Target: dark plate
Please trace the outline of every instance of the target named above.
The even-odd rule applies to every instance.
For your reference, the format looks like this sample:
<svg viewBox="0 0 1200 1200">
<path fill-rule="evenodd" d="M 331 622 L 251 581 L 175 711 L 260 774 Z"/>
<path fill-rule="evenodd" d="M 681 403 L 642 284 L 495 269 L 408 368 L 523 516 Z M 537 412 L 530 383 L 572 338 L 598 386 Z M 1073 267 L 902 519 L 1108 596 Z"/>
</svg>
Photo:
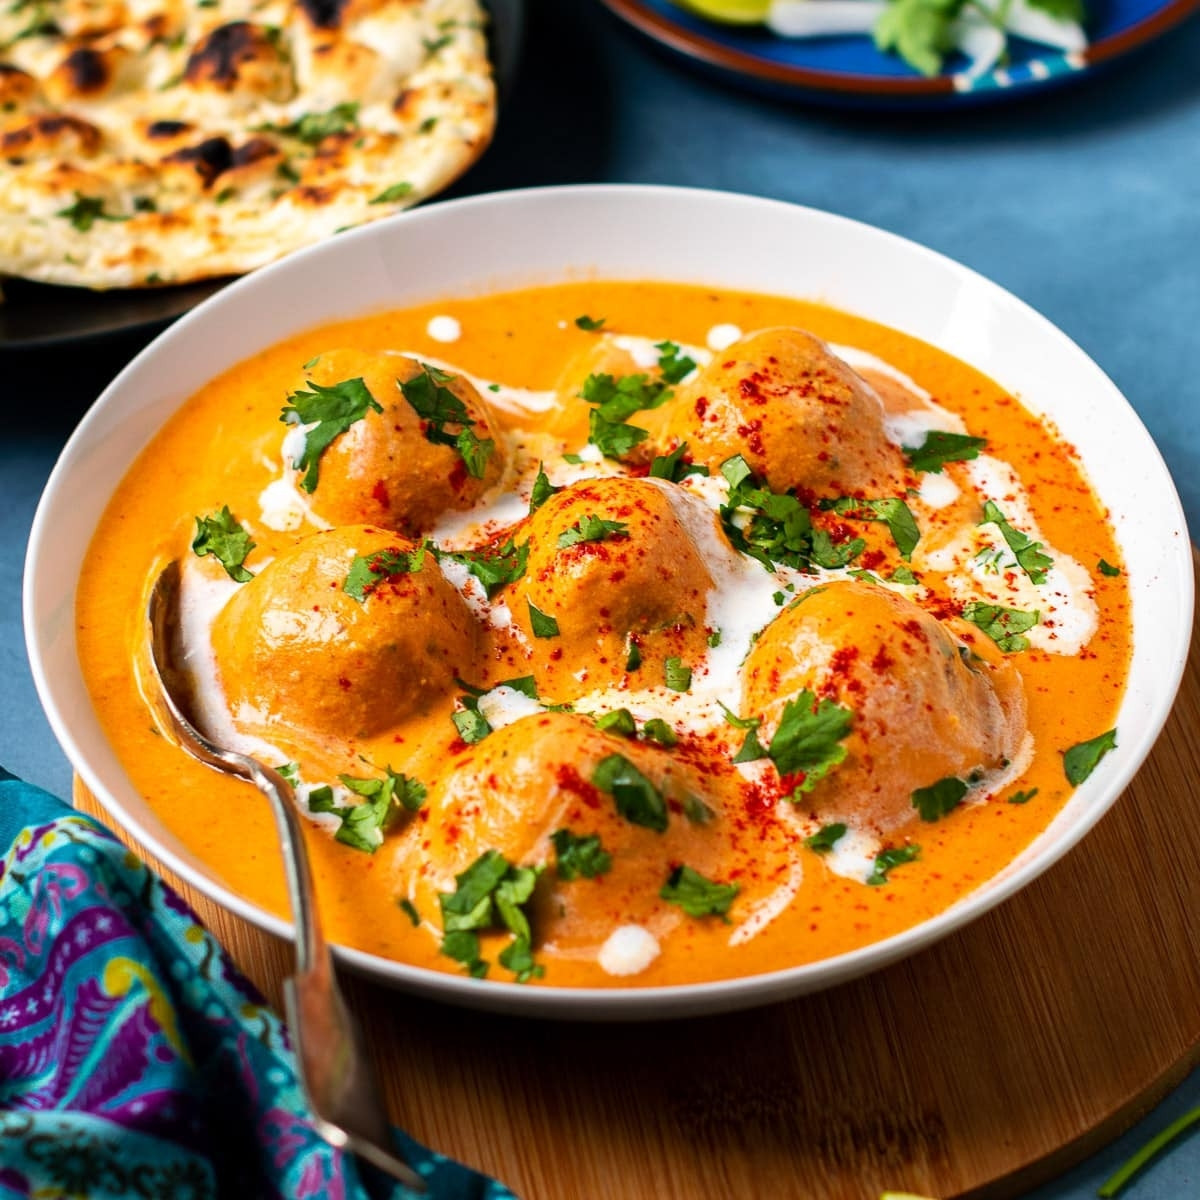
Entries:
<svg viewBox="0 0 1200 1200">
<path fill-rule="evenodd" d="M 965 76 L 966 59 L 953 55 L 942 75 L 924 78 L 897 57 L 877 50 L 867 35 L 801 39 L 776 36 L 762 27 L 722 25 L 685 11 L 669 0 L 602 0 L 612 11 L 669 49 L 713 73 L 763 91 L 832 103 L 883 108 L 942 108 L 1012 98 L 1084 76 L 1097 67 L 1160 36 L 1200 9 L 1200 0 L 1088 0 L 1090 45 L 1080 54 L 1071 54 L 1011 38 L 1009 61 L 972 79 Z"/>
<path fill-rule="evenodd" d="M 222 287 L 229 278 L 202 281 L 174 287 L 93 291 L 88 289 L 40 284 L 13 278 L 3 279 L 4 302 L 0 304 L 0 358 L 114 339 L 145 340 Z M 502 99 L 509 92 L 517 71 L 524 26 L 524 0 L 483 0 L 492 13 L 491 50 L 498 86 Z"/>
</svg>

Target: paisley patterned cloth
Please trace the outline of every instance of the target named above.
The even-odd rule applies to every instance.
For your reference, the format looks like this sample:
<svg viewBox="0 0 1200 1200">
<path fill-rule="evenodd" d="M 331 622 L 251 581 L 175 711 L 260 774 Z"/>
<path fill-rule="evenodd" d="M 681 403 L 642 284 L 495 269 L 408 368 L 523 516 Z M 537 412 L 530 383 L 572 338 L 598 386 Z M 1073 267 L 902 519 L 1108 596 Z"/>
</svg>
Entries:
<svg viewBox="0 0 1200 1200">
<path fill-rule="evenodd" d="M 86 1197 L 90 1200 L 184 1200 L 328 1197 L 332 1200 L 406 1199 L 415 1193 L 382 1179 L 321 1141 L 311 1125 L 284 1027 L 179 897 L 99 824 L 0 769 L 0 1057 L 0 1199 Z M 396 1130 L 396 1145 L 427 1182 L 429 1200 L 501 1200 L 512 1195 L 507 1188 L 419 1145 Z"/>
</svg>

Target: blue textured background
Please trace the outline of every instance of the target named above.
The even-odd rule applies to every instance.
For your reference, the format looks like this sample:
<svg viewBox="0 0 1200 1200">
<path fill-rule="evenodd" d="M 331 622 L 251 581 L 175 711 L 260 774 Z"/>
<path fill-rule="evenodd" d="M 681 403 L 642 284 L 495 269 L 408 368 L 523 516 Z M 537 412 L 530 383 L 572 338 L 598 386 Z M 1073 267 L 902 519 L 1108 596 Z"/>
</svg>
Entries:
<svg viewBox="0 0 1200 1200">
<path fill-rule="evenodd" d="M 965 262 L 1034 305 L 1080 343 L 1112 377 L 1144 419 L 1174 472 L 1193 530 L 1200 527 L 1200 446 L 1192 358 L 1200 341 L 1200 23 L 1194 20 L 1159 43 L 1077 84 L 991 108 L 936 114 L 848 113 L 771 101 L 723 87 L 689 70 L 622 26 L 591 0 L 542 0 L 534 5 L 524 71 L 493 148 L 454 194 L 558 182 L 612 181 L 673 183 L 745 191 L 829 209 L 905 235 Z M 71 774 L 41 715 L 28 672 L 20 628 L 20 580 L 23 551 L 36 500 L 59 448 L 88 403 L 137 345 L 130 341 L 48 357 L 9 354 L 0 367 L 0 760 L 9 769 L 66 796 Z M 1200 1104 L 1200 1076 L 1194 1076 L 1149 1120 L 1067 1177 L 1036 1192 L 1037 1200 L 1083 1200 L 1140 1142 L 1188 1106 Z M 1131 1200 L 1175 1200 L 1200 1194 L 1200 1138 L 1192 1138 L 1130 1191 Z"/>
</svg>

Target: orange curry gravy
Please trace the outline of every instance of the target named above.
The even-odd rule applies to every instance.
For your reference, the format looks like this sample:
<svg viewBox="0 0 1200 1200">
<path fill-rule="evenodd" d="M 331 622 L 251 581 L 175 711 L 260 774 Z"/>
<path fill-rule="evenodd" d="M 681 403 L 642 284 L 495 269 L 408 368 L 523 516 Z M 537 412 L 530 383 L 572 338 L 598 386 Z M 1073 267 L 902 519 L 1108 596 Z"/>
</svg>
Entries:
<svg viewBox="0 0 1200 1200">
<path fill-rule="evenodd" d="M 182 558 L 196 595 L 233 596 L 212 625 L 216 672 L 237 733 L 269 743 L 312 787 L 330 783 L 342 809 L 365 799 L 338 786 L 338 775 L 379 780 L 387 768 L 426 789 L 419 812 L 396 806 L 374 853 L 335 841 L 336 813 L 309 826 L 319 897 L 335 940 L 371 953 L 454 973 L 467 968 L 443 953 L 438 895 L 487 850 L 543 871 L 525 912 L 543 985 L 666 985 L 752 974 L 847 952 L 923 921 L 997 873 L 1049 822 L 1069 793 L 1062 752 L 1109 729 L 1123 690 L 1131 644 L 1126 581 L 1097 567 L 1120 562 L 1111 532 L 1071 450 L 998 385 L 942 352 L 885 327 L 811 303 L 656 283 L 574 283 L 380 314 L 307 331 L 238 365 L 201 388 L 138 458 L 101 520 L 78 591 L 78 647 L 97 710 L 126 769 L 165 824 L 234 891 L 273 912 L 286 912 L 282 876 L 268 808 L 251 788 L 197 765 L 156 732 L 132 674 L 147 582 L 163 558 Z M 714 512 L 726 486 L 720 465 L 738 453 L 753 474 L 746 486 L 798 497 L 831 553 L 863 540 L 848 568 L 769 577 L 762 565 L 730 549 Z M 701 348 L 716 325 L 753 332 L 674 384 L 666 402 L 623 418 L 649 435 L 618 463 L 586 448 L 592 404 L 578 396 L 589 376 L 661 378 L 655 341 Z M 928 405 L 868 358 L 858 362 L 874 392 L 797 329 L 874 356 L 919 386 L 985 444 L 981 459 L 921 473 L 883 431 L 880 407 L 928 414 Z M 320 478 L 310 495 L 283 464 L 281 410 L 294 392 L 353 378 L 381 403 L 318 456 Z M 1071 579 L 1085 618 L 1082 649 L 1050 653 L 1080 629 L 1031 581 L 982 509 L 988 498 Z M 496 589 L 497 621 L 461 563 L 417 551 L 425 535 L 445 546 L 529 546 L 523 574 Z M 251 582 L 235 586 L 215 559 L 190 552 L 197 520 L 226 506 L 252 536 Z M 707 596 L 721 576 L 725 613 L 766 612 L 762 630 L 745 641 L 723 692 L 708 671 L 716 635 Z M 960 615 L 971 601 L 1035 596 L 1044 620 L 1006 649 Z M 471 691 L 532 675 L 538 702 L 503 692 L 491 733 L 469 743 L 451 717 L 471 709 Z M 563 878 L 553 833 L 598 834 L 610 861 L 596 877 Z M 905 560 L 892 527 L 835 499 L 904 499 L 922 539 Z M 399 384 L 413 381 L 458 395 L 474 424 L 421 418 Z M 509 488 L 521 494 L 490 527 L 444 524 L 446 512 Z M 313 509 L 292 529 L 270 529 L 261 494 L 275 483 Z M 697 916 L 659 892 L 684 866 L 729 891 L 703 892 Z M 683 459 L 711 470 L 678 483 L 646 479 L 650 460 L 687 441 Z M 513 941 L 495 908 L 479 947 L 491 980 L 515 977 L 497 958 Z M 826 715 L 814 761 L 784 750 L 783 725 Z M 490 389 L 488 381 L 561 395 L 548 410 Z M 916 847 L 882 882 L 866 883 L 878 852 Z M 560 490 L 525 518 L 538 461 Z M 781 754 L 734 766 L 754 718 L 759 745 Z M 636 735 L 598 726 L 596 718 L 628 706 Z M 359 599 L 344 584 L 356 557 L 373 569 Z M 804 840 L 839 823 L 849 831 L 824 854 Z M 462 328 L 456 341 L 433 340 L 430 318 L 451 316 Z M 956 779 L 952 784 L 920 812 L 913 793 Z M 651 714 L 660 714 L 670 735 L 645 736 Z M 717 697 L 744 721 L 738 728 L 721 718 Z M 599 331 L 577 327 L 580 315 L 605 319 Z M 755 594 L 739 607 L 739 579 Z"/>
</svg>

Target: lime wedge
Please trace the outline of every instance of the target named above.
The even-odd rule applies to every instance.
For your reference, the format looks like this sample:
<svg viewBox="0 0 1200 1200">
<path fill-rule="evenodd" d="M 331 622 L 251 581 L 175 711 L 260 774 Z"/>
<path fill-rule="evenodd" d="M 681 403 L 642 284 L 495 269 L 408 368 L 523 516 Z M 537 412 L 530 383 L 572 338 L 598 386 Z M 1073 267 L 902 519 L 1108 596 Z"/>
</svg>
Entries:
<svg viewBox="0 0 1200 1200">
<path fill-rule="evenodd" d="M 732 24 L 751 24 L 760 23 L 766 19 L 771 6 L 771 0 L 674 0 L 679 6 L 690 10 L 710 19 Z"/>
</svg>

